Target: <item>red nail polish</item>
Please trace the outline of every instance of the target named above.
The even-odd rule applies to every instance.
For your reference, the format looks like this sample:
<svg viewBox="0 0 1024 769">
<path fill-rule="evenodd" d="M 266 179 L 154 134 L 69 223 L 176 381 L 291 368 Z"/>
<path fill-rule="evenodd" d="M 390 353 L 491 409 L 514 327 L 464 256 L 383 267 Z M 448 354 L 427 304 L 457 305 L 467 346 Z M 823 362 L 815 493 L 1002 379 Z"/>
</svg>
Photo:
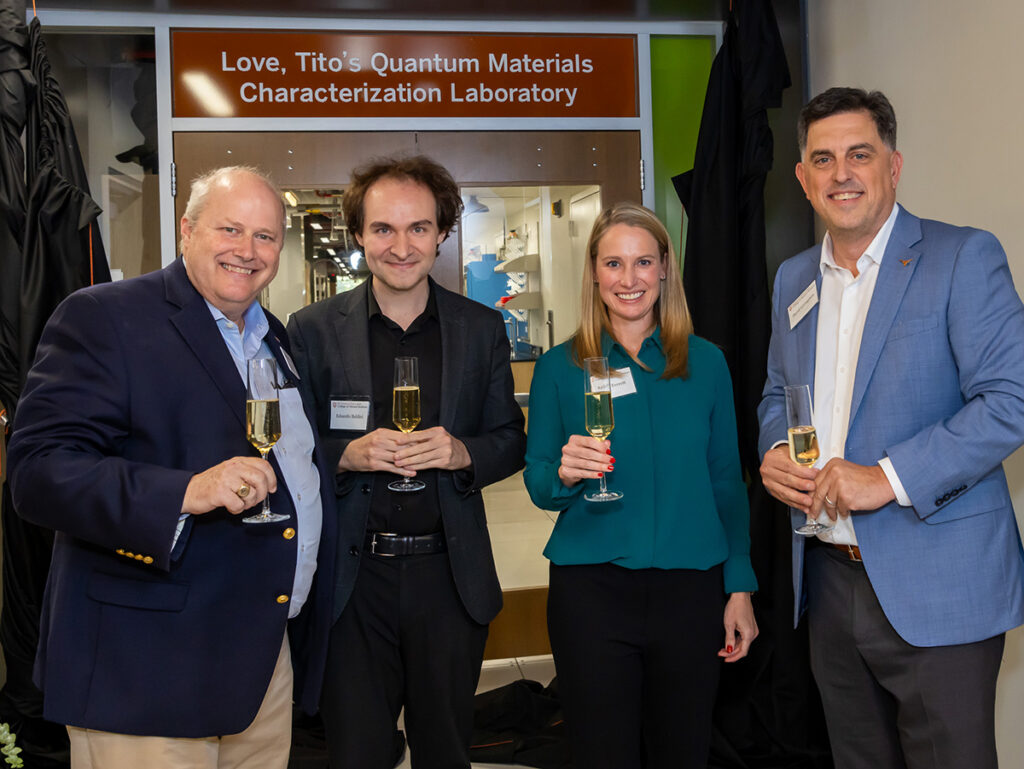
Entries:
<svg viewBox="0 0 1024 769">
<path fill-rule="evenodd" d="M 606 450 L 606 452 L 609 456 L 611 453 L 611 452 L 610 448 Z"/>
<path fill-rule="evenodd" d="M 726 648 L 727 653 L 732 653 L 733 649 L 733 646 L 731 645 L 727 645 Z"/>
<path fill-rule="evenodd" d="M 616 460 L 615 459 L 613 456 L 611 459 L 610 457 L 610 461 L 613 465 L 614 464 Z"/>
<path fill-rule="evenodd" d="M 613 471 L 614 467 L 611 465 L 608 466 L 608 472 Z"/>
<path fill-rule="evenodd" d="M 599 479 L 601 477 L 603 477 L 603 473 L 601 472 L 599 472 L 598 475 Z"/>
</svg>

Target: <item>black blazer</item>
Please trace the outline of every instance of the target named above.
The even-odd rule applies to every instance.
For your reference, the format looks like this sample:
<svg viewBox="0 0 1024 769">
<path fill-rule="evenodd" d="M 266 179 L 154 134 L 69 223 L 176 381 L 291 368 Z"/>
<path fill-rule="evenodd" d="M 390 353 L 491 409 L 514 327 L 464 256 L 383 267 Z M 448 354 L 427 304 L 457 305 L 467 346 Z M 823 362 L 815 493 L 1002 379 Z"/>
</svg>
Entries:
<svg viewBox="0 0 1024 769">
<path fill-rule="evenodd" d="M 523 467 L 525 447 L 524 416 L 514 398 L 509 346 L 501 313 L 433 284 L 440 323 L 442 344 L 441 426 L 465 444 L 472 458 L 472 482 L 467 488 L 450 472 L 438 472 L 440 506 L 453 576 L 462 601 L 470 616 L 479 623 L 488 623 L 502 607 L 501 593 L 495 570 L 480 488 L 509 476 Z M 335 468 L 347 444 L 362 433 L 329 429 L 331 396 L 372 396 L 368 319 L 369 280 L 360 287 L 302 309 L 293 315 L 287 327 L 301 380 L 315 406 L 317 423 L 328 460 Z M 352 591 L 358 570 L 374 483 L 387 483 L 389 478 L 379 473 L 346 472 L 337 474 L 338 544 L 333 617 L 339 617 Z M 372 408 L 367 431 L 392 425 L 373 425 Z"/>
<path fill-rule="evenodd" d="M 57 723 L 127 734 L 193 737 L 238 733 L 250 724 L 263 700 L 288 624 L 295 663 L 296 700 L 312 712 L 318 700 L 329 627 L 333 556 L 332 478 L 317 447 L 325 518 L 315 583 L 300 616 L 289 624 L 287 596 L 291 591 L 296 559 L 296 519 L 253 527 L 221 509 L 188 518 L 173 552 L 171 548 L 186 486 L 193 475 L 233 456 L 256 455 L 245 434 L 245 388 L 208 307 L 178 260 L 159 272 L 75 292 L 58 307 L 44 330 L 18 410 L 10 450 L 10 480 L 16 508 L 26 520 L 57 530 L 42 615 L 35 681 L 45 693 L 44 717 Z M 281 324 L 267 312 L 270 328 L 266 340 L 281 364 L 287 339 Z M 293 513 L 290 497 L 278 471 L 279 486 L 271 501 L 276 511 Z"/>
</svg>

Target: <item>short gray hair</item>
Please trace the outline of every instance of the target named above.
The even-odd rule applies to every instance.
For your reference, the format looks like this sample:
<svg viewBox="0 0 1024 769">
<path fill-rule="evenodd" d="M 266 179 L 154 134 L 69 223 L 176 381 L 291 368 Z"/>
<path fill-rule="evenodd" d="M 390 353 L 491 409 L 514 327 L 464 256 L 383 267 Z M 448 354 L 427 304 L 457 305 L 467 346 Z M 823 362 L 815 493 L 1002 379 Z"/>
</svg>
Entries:
<svg viewBox="0 0 1024 769">
<path fill-rule="evenodd" d="M 281 191 L 271 177 L 264 171 L 254 166 L 244 165 L 236 165 L 213 169 L 195 178 L 191 183 L 190 196 L 185 209 L 184 217 L 193 227 L 204 208 L 210 191 L 216 182 L 227 176 L 239 174 L 245 174 L 255 177 L 265 185 L 273 194 L 280 204 L 282 213 L 281 222 L 283 232 L 286 227 L 287 221 L 287 210 Z"/>
</svg>

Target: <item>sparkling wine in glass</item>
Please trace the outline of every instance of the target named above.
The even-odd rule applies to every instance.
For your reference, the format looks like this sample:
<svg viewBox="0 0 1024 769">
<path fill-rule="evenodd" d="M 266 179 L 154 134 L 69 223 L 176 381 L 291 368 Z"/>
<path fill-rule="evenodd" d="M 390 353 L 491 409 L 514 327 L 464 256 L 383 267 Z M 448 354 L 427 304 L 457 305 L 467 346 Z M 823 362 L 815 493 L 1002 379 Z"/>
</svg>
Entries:
<svg viewBox="0 0 1024 769">
<path fill-rule="evenodd" d="M 785 396 L 787 417 L 789 450 L 792 461 L 803 466 L 811 466 L 820 458 L 820 453 L 815 428 L 813 424 L 813 412 L 810 395 L 809 385 L 785 385 Z M 807 522 L 794 530 L 797 534 L 810 537 L 829 530 L 833 527 L 808 518 Z"/>
<path fill-rule="evenodd" d="M 276 362 L 273 358 L 248 360 L 246 419 L 247 439 L 259 452 L 265 461 L 270 451 L 280 438 L 282 433 Z M 264 498 L 261 512 L 242 519 L 246 523 L 267 523 L 285 520 L 290 516 L 271 512 L 269 494 Z"/>
<path fill-rule="evenodd" d="M 614 422 L 610 373 L 606 357 L 585 358 L 584 365 L 585 426 L 590 436 L 603 440 L 609 436 L 614 428 Z M 598 492 L 584 493 L 584 499 L 593 502 L 604 502 L 618 500 L 624 496 L 621 492 L 607 490 L 605 474 L 602 474 L 599 481 L 600 488 Z"/>
<path fill-rule="evenodd" d="M 393 422 L 402 433 L 411 433 L 421 422 L 421 403 L 418 373 L 418 357 L 396 357 L 395 362 L 393 397 Z M 400 492 L 420 491 L 427 485 L 422 481 L 406 477 L 388 484 L 388 490 Z"/>
</svg>

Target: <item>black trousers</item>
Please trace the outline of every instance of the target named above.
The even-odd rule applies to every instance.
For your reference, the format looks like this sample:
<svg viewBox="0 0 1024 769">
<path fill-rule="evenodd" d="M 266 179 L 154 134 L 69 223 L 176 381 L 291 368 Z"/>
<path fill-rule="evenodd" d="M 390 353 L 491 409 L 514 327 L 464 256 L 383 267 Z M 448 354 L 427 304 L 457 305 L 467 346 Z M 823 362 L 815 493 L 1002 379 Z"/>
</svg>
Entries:
<svg viewBox="0 0 1024 769">
<path fill-rule="evenodd" d="M 849 561 L 845 555 L 825 546 L 808 547 L 805 566 L 812 670 L 822 698 L 836 769 L 995 769 L 997 765 L 994 722 L 996 684 L 1004 645 L 1004 634 L 975 643 L 933 647 L 915 647 L 900 638 L 885 616 L 862 564 Z"/>
<path fill-rule="evenodd" d="M 716 653 L 724 644 L 723 614 L 725 601 L 721 566 L 708 570 L 631 570 L 608 564 L 568 566 L 551 565 L 548 607 L 548 625 L 565 717 L 570 733 L 575 764 L 582 769 L 705 769 L 710 748 L 712 712 L 721 663 Z"/>
<path fill-rule="evenodd" d="M 405 706 L 405 729 L 414 769 L 470 769 L 468 750 L 472 730 L 473 704 L 488 627 L 474 622 L 465 611 L 452 577 L 447 553 L 399 557 L 363 556 L 355 588 L 341 616 L 332 628 L 321 705 L 332 769 L 392 769 L 394 734 L 401 708 Z"/>
</svg>

